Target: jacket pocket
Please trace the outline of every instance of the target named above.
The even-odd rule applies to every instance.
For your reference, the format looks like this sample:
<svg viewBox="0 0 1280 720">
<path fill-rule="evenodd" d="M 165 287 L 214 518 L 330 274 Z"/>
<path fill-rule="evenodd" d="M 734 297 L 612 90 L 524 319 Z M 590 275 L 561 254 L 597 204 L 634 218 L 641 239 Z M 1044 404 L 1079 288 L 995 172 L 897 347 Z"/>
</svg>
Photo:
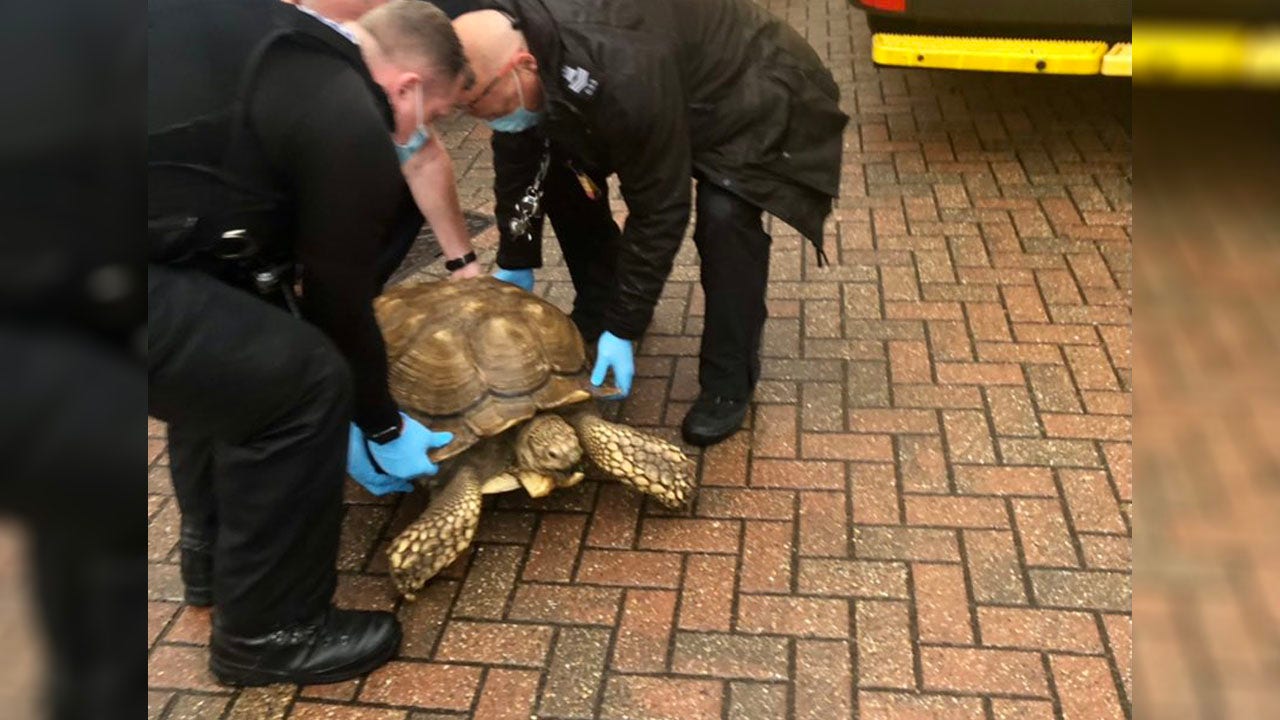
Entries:
<svg viewBox="0 0 1280 720">
<path fill-rule="evenodd" d="M 824 193 L 834 195 L 838 190 L 844 128 L 849 118 L 839 109 L 837 88 L 823 70 L 819 76 L 814 71 L 792 65 L 779 65 L 770 74 L 771 84 L 784 95 L 779 104 L 784 110 L 784 116 L 776 130 L 771 128 L 760 155 L 761 165 L 767 165 L 770 172 Z"/>
</svg>

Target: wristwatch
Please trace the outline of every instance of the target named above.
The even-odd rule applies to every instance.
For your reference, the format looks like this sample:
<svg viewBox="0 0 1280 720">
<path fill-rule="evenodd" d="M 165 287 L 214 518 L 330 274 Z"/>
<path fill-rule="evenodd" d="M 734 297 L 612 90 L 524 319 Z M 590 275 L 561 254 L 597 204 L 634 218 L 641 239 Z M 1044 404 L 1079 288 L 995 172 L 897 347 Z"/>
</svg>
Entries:
<svg viewBox="0 0 1280 720">
<path fill-rule="evenodd" d="M 398 438 L 403 428 L 403 420 L 398 418 L 396 424 L 373 433 L 365 433 L 365 439 L 376 444 L 383 445 Z"/>
<path fill-rule="evenodd" d="M 445 269 L 451 272 L 456 271 L 477 260 L 476 252 L 471 251 L 459 258 L 452 259 L 445 262 Z"/>
</svg>

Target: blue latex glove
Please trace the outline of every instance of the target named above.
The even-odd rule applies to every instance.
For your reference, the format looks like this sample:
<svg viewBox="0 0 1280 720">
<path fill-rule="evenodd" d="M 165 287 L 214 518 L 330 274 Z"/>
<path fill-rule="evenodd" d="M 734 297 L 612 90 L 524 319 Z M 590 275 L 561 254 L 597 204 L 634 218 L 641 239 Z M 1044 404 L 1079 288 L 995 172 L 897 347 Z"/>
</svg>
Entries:
<svg viewBox="0 0 1280 720">
<path fill-rule="evenodd" d="M 409 492 L 413 490 L 413 484 L 406 480 L 378 472 L 370 462 L 363 433 L 353 422 L 350 426 L 347 462 L 347 472 L 354 480 L 375 496 L 381 496 L 394 492 Z"/>
<path fill-rule="evenodd" d="M 383 444 L 366 441 L 366 445 L 376 464 L 375 468 L 387 474 L 407 480 L 424 475 L 434 475 L 438 469 L 428 456 L 429 450 L 446 446 L 453 440 L 453 434 L 446 432 L 432 432 L 420 423 L 401 412 L 402 429 L 398 438 Z"/>
<path fill-rule="evenodd" d="M 491 276 L 501 281 L 509 283 L 521 288 L 528 292 L 532 292 L 534 284 L 534 271 L 531 269 L 508 270 L 497 266 Z"/>
<path fill-rule="evenodd" d="M 597 359 L 591 377 L 592 384 L 598 387 L 603 384 L 608 370 L 612 369 L 615 382 L 621 392 L 621 397 L 626 397 L 629 393 L 634 373 L 634 354 L 632 342 L 617 337 L 606 330 L 599 339 L 597 349 Z"/>
</svg>

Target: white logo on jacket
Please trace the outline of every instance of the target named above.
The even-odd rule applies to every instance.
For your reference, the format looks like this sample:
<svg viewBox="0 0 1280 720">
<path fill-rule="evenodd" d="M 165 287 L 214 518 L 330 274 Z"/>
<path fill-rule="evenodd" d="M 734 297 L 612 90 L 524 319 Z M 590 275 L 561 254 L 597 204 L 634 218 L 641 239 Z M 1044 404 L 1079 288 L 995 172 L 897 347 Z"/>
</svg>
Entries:
<svg viewBox="0 0 1280 720">
<path fill-rule="evenodd" d="M 598 82 L 592 78 L 587 70 L 581 67 L 574 67 L 564 66 L 562 69 L 562 75 L 565 80 L 568 87 L 573 93 L 590 97 L 594 94 L 598 86 Z"/>
</svg>

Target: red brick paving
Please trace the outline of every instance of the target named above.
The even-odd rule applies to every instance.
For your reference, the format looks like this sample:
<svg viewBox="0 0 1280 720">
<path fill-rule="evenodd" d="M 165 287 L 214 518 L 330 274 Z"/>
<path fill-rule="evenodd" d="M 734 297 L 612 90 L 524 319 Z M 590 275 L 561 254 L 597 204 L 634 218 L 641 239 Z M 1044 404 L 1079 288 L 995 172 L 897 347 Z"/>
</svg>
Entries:
<svg viewBox="0 0 1280 720">
<path fill-rule="evenodd" d="M 1138 452 L 1131 458 L 1126 445 L 1104 446 L 1119 498 L 1141 495 L 1134 524 L 1141 529 L 1141 544 L 1136 548 L 1142 568 L 1134 604 L 1136 631 L 1121 617 L 1104 617 L 1107 640 L 1121 668 L 1128 669 L 1132 656 L 1134 701 L 1146 714 L 1199 719 L 1223 717 L 1275 717 L 1280 711 L 1280 686 L 1275 681 L 1275 659 L 1280 656 L 1280 573 L 1276 572 L 1277 520 L 1280 516 L 1280 420 L 1276 376 L 1280 353 L 1280 337 L 1268 329 L 1277 327 L 1276 278 L 1280 277 L 1279 226 L 1273 222 L 1278 176 L 1271 155 L 1271 134 L 1257 132 L 1246 123 L 1233 126 L 1218 148 L 1195 148 L 1187 157 L 1162 160 L 1152 153 L 1153 189 L 1168 203 L 1144 228 L 1142 266 L 1135 266 L 1135 281 L 1144 311 L 1141 342 L 1134 350 L 1133 370 L 1140 378 L 1143 421 L 1135 426 Z M 1118 368 L 1128 365 L 1127 343 L 1107 341 Z M 1241 171 L 1221 174 L 1220 151 L 1226 151 Z M 1242 95 L 1234 105 L 1246 119 L 1254 98 Z M 1193 137 L 1188 128 L 1170 141 Z M 1241 202 L 1249 194 L 1262 202 Z M 1141 487 L 1130 487 L 1135 474 Z M 1155 681 L 1169 689 L 1157 692 Z"/>
<path fill-rule="evenodd" d="M 162 426 L 149 424 L 151 553 L 150 666 L 153 717 L 183 718 L 268 706 L 276 717 L 392 720 L 454 718 L 862 718 L 871 719 L 1130 718 L 1131 423 L 1129 138 L 1116 113 L 1129 97 L 1119 86 L 1088 80 L 909 72 L 873 68 L 864 21 L 841 0 L 824 2 L 764 2 L 803 31 L 832 67 L 850 114 L 841 198 L 827 228 L 830 269 L 819 269 L 795 232 L 773 221 L 774 251 L 762 378 L 749 428 L 699 458 L 700 497 L 688 513 L 670 513 L 618 486 L 588 482 L 539 502 L 512 496 L 491 500 L 474 548 L 409 606 L 393 601 L 385 581 L 384 541 L 423 506 L 421 497 L 401 501 L 399 509 L 351 488 L 341 552 L 341 600 L 357 606 L 398 608 L 407 635 L 400 659 L 362 681 L 265 695 L 219 687 L 206 670 L 207 613 L 178 608 L 174 545 L 177 514 L 168 485 Z M 694 394 L 702 301 L 692 244 L 687 242 L 638 358 L 637 389 L 620 416 L 671 438 Z M 457 165 L 464 206 L 490 211 L 491 164 L 483 125 L 458 123 L 441 128 Z M 552 257 L 538 289 L 562 305 L 572 297 L 566 270 Z"/>
</svg>

